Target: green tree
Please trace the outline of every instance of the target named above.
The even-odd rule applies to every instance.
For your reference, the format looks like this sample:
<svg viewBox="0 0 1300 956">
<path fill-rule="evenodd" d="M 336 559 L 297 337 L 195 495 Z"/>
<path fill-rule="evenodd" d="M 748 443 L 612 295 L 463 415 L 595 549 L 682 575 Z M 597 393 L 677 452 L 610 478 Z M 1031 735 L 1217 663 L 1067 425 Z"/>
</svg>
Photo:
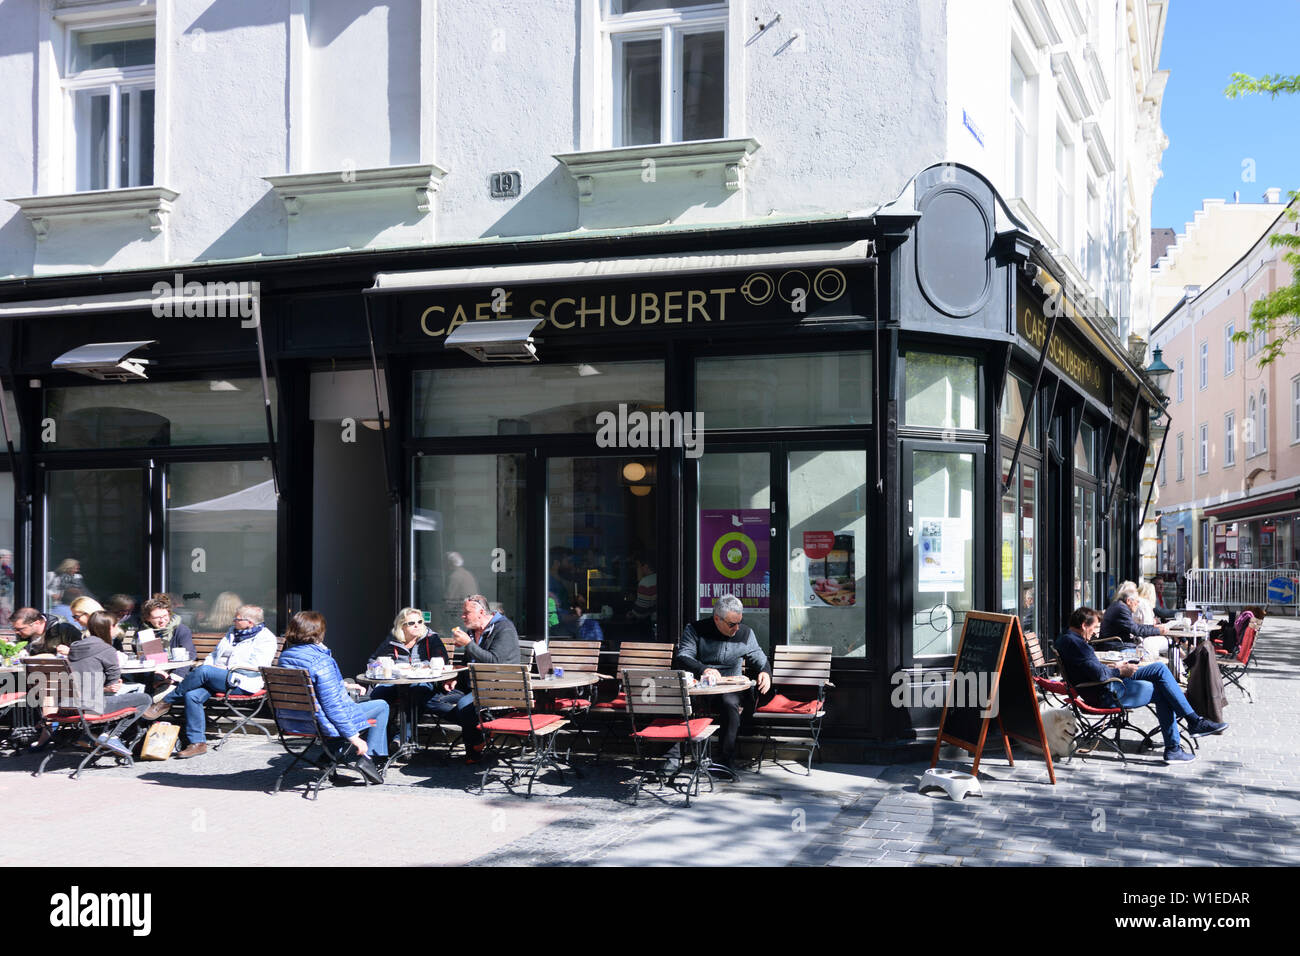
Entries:
<svg viewBox="0 0 1300 956">
<path fill-rule="evenodd" d="M 1300 336 L 1300 231 L 1278 232 L 1270 237 L 1271 245 L 1288 249 L 1281 256 L 1292 267 L 1292 282 L 1261 298 L 1252 305 L 1249 328 L 1234 334 L 1234 341 L 1245 341 L 1256 335 L 1264 342 L 1258 358 L 1259 366 L 1266 366 L 1284 355 L 1289 341 Z M 1300 75 L 1268 74 L 1257 79 L 1242 73 L 1233 73 L 1224 94 L 1232 100 L 1250 94 L 1267 94 L 1274 98 L 1283 93 L 1292 94 L 1300 93 Z M 1289 222 L 1296 222 L 1300 215 L 1297 208 L 1300 192 L 1290 191 L 1290 203 L 1285 214 Z"/>
</svg>

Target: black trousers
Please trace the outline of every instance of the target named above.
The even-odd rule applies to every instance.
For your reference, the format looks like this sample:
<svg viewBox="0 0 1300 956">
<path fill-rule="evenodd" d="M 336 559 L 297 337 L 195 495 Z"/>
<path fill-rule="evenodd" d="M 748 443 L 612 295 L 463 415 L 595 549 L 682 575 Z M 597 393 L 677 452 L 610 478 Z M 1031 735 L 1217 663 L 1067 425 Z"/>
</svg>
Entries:
<svg viewBox="0 0 1300 956">
<path fill-rule="evenodd" d="M 719 742 L 719 758 L 722 763 L 732 766 L 735 756 L 737 739 L 743 702 L 750 694 L 742 692 L 733 693 L 702 698 L 696 697 L 696 702 L 707 700 L 712 704 L 714 718 L 719 726 L 719 732 L 714 736 Z M 666 756 L 670 759 L 680 759 L 681 751 L 681 743 L 673 745 L 668 751 Z"/>
</svg>

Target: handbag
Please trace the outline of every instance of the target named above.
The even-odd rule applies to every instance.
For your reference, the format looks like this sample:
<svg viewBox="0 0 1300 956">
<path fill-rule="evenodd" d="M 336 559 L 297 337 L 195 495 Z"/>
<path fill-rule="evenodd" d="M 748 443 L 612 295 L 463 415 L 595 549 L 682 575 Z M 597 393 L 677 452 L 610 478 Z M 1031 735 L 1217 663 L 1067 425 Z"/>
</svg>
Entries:
<svg viewBox="0 0 1300 956">
<path fill-rule="evenodd" d="M 160 721 L 152 724 L 146 734 L 141 747 L 140 758 L 144 760 L 168 760 L 176 746 L 180 730 L 179 725 Z"/>
</svg>

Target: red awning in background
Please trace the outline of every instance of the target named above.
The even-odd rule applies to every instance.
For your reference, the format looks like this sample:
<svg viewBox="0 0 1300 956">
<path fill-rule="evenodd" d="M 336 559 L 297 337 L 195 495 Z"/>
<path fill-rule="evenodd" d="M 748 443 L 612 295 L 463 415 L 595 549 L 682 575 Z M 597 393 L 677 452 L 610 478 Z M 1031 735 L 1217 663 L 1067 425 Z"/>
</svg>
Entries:
<svg viewBox="0 0 1300 956">
<path fill-rule="evenodd" d="M 1255 498 L 1241 499 L 1205 509 L 1204 514 L 1219 520 L 1243 518 L 1271 511 L 1285 510 L 1289 506 L 1300 508 L 1300 489 L 1294 489 L 1287 492 Z"/>
</svg>

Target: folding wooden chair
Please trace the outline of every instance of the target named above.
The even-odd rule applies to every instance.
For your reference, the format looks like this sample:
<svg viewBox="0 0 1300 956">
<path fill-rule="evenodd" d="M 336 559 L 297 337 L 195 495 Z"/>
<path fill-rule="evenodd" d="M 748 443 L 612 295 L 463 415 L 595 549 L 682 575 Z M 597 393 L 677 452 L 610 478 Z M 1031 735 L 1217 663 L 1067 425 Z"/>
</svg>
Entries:
<svg viewBox="0 0 1300 956">
<path fill-rule="evenodd" d="M 670 670 L 674 654 L 674 645 L 660 642 L 624 642 L 620 645 L 615 674 L 621 676 L 625 668 Z M 611 699 L 604 701 L 597 700 L 588 710 L 588 720 L 595 718 L 605 722 L 594 760 L 598 762 L 606 744 L 619 724 L 621 716 L 627 712 L 626 694 L 615 678 L 608 678 L 615 681 L 615 694 Z"/>
<path fill-rule="evenodd" d="M 1248 687 L 1243 683 L 1253 659 L 1253 650 L 1258 634 L 1258 627 L 1248 627 L 1243 638 L 1232 657 L 1219 659 L 1218 664 L 1221 677 L 1240 691 L 1253 703 L 1253 695 Z"/>
<path fill-rule="evenodd" d="M 314 800 L 322 786 L 339 769 L 350 769 L 348 758 L 357 752 L 352 742 L 326 735 L 316 716 L 318 707 L 310 674 L 305 670 L 297 668 L 263 667 L 260 671 L 265 683 L 265 696 L 269 701 L 281 744 L 294 759 L 277 777 L 272 793 L 278 793 L 287 775 L 301 762 L 316 768 L 319 772 L 308 786 L 305 797 Z M 367 787 L 372 783 L 357 771 Z M 318 748 L 318 754 L 311 755 L 312 748 Z"/>
<path fill-rule="evenodd" d="M 773 690 L 777 691 L 769 702 L 757 708 L 752 717 L 753 724 L 765 732 L 756 767 L 760 771 L 768 743 L 773 744 L 775 762 L 781 766 L 775 755 L 777 739 L 800 742 L 807 750 L 807 774 L 811 774 L 812 761 L 819 749 L 821 728 L 826 712 L 825 708 L 827 689 L 835 686 L 829 681 L 833 648 L 829 646 L 779 645 L 774 648 L 772 671 Z M 779 692 L 779 688 L 791 689 L 792 697 Z"/>
<path fill-rule="evenodd" d="M 23 660 L 28 688 L 40 688 L 45 721 L 58 724 L 51 747 L 33 775 L 40 777 L 53 757 L 63 755 L 83 757 L 70 779 L 77 779 L 82 770 L 92 765 L 102 757 L 112 757 L 119 765 L 133 766 L 133 758 L 120 756 L 107 748 L 100 740 L 117 737 L 138 718 L 136 708 L 127 708 L 107 713 L 97 713 L 86 710 L 83 696 L 66 659 L 46 658 Z M 89 753 L 75 745 L 80 741 L 88 743 Z M 88 674 L 88 678 L 100 679 L 97 674 Z"/>
<path fill-rule="evenodd" d="M 634 805 L 647 777 L 652 775 L 648 759 L 641 752 L 642 741 L 683 744 L 683 757 L 689 757 L 690 776 L 685 789 L 687 807 L 693 794 L 698 795 L 700 779 L 707 779 L 712 793 L 713 782 L 705 767 L 708 743 L 718 728 L 710 717 L 692 718 L 686 671 L 652 668 L 629 668 L 622 671 L 624 691 L 638 766 L 638 777 L 634 786 L 633 799 Z M 686 773 L 686 761 L 673 777 Z"/>
<path fill-rule="evenodd" d="M 555 733 L 569 723 L 557 714 L 536 714 L 528 665 L 484 664 L 470 663 L 471 686 L 476 708 L 479 712 L 506 709 L 508 714 L 479 722 L 487 741 L 484 759 L 491 755 L 497 756 L 511 771 L 506 787 L 511 787 L 525 775 L 528 781 L 527 795 L 531 796 L 533 782 L 544 767 L 551 767 L 558 771 L 563 782 L 563 769 L 554 752 Z M 505 753 L 498 745 L 498 737 L 518 741 L 521 750 L 517 756 Z M 486 765 L 481 775 L 479 793 L 483 792 L 489 775 L 496 772 L 494 767 Z"/>
</svg>

